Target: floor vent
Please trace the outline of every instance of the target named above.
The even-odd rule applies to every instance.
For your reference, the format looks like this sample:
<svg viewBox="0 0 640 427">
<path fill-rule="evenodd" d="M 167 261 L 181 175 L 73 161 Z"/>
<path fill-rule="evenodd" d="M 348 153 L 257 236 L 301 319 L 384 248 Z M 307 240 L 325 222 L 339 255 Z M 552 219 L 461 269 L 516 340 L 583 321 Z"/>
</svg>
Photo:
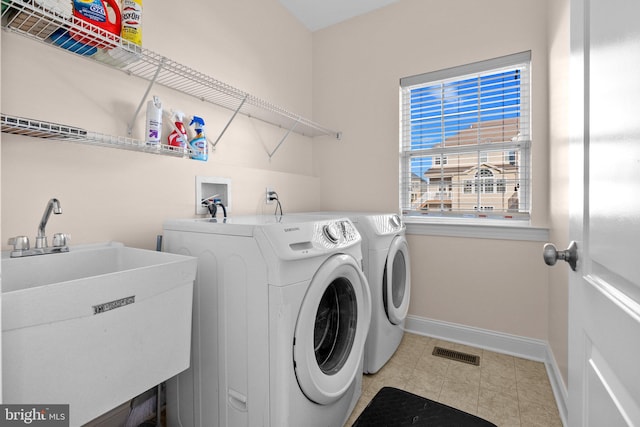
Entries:
<svg viewBox="0 0 640 427">
<path fill-rule="evenodd" d="M 453 350 L 443 348 L 439 347 L 435 347 L 432 354 L 435 356 L 441 357 L 473 365 L 479 366 L 480 362 L 480 357 L 478 356 Z"/>
</svg>

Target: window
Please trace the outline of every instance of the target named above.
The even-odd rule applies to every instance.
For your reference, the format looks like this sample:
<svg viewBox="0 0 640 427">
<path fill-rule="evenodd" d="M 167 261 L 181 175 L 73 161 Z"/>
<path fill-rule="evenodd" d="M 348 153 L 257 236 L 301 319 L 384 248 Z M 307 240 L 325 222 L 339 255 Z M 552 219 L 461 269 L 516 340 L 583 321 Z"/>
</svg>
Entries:
<svg viewBox="0 0 640 427">
<path fill-rule="evenodd" d="M 530 52 L 522 53 L 401 79 L 401 119 L 402 123 L 400 183 L 401 208 L 405 216 L 517 219 L 528 219 L 530 212 L 530 78 Z"/>
<path fill-rule="evenodd" d="M 446 165 L 447 163 L 447 157 L 445 156 L 436 156 L 434 159 L 436 165 Z"/>
<path fill-rule="evenodd" d="M 497 184 L 497 191 L 501 193 L 505 193 L 506 191 L 506 183 L 505 179 L 498 179 Z"/>
<path fill-rule="evenodd" d="M 493 174 L 489 169 L 484 168 L 480 170 L 480 172 L 475 174 L 475 182 L 480 183 L 480 191 L 484 193 L 493 193 L 494 183 Z"/>
</svg>

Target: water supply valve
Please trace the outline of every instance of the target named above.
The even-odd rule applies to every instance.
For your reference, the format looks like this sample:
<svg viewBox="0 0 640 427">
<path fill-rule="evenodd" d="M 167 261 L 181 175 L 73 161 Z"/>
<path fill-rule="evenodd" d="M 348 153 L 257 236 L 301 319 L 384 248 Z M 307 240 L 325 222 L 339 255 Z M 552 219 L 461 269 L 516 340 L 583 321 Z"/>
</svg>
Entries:
<svg viewBox="0 0 640 427">
<path fill-rule="evenodd" d="M 55 233 L 53 237 L 52 246 L 58 248 L 67 246 L 70 239 L 70 235 L 63 233 Z"/>
<path fill-rule="evenodd" d="M 28 250 L 30 249 L 30 245 L 29 238 L 26 236 L 15 236 L 17 237 L 13 237 L 8 240 L 8 244 L 13 246 L 13 251 L 17 251 Z"/>
</svg>

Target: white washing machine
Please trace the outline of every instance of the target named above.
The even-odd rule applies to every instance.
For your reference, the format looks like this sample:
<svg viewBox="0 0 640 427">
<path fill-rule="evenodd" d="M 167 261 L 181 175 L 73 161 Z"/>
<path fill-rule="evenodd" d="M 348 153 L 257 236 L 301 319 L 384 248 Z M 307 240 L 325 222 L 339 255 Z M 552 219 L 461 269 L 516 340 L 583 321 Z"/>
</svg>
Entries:
<svg viewBox="0 0 640 427">
<path fill-rule="evenodd" d="M 171 220 L 164 223 L 164 250 L 198 257 L 198 269 L 194 289 L 192 356 L 190 368 L 167 383 L 167 424 L 172 427 L 239 427 L 243 426 L 298 427 L 339 427 L 345 423 L 361 393 L 363 352 L 371 316 L 371 299 L 368 285 L 361 268 L 361 237 L 350 220 L 289 216 L 232 217 L 226 220 L 206 219 Z"/>
<path fill-rule="evenodd" d="M 387 363 L 397 349 L 404 334 L 404 326 L 410 304 L 410 264 L 408 246 L 405 234 L 406 228 L 398 214 L 389 213 L 353 212 L 312 212 L 307 215 L 332 218 L 347 217 L 352 221 L 362 236 L 363 270 L 369 283 L 372 299 L 372 321 L 365 346 L 364 361 L 364 373 L 375 373 Z"/>
</svg>

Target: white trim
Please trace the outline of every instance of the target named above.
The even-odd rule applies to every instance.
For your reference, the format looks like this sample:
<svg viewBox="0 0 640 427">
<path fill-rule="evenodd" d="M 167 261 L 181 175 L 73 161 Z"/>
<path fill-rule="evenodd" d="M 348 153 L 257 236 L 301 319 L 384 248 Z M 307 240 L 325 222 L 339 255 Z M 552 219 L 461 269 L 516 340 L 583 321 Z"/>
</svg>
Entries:
<svg viewBox="0 0 640 427">
<path fill-rule="evenodd" d="M 502 333 L 463 325 L 409 315 L 405 324 L 405 331 L 442 339 L 511 355 L 537 361 L 544 362 L 547 356 L 547 345 L 545 341 Z"/>
<path fill-rule="evenodd" d="M 547 358 L 545 362 L 548 375 L 563 425 L 568 426 L 568 410 L 567 406 L 568 398 L 568 392 L 567 387 L 563 379 L 553 353 L 549 345 L 547 345 Z"/>
<path fill-rule="evenodd" d="M 488 224 L 484 221 L 480 219 L 483 223 L 476 222 L 472 224 L 452 221 L 434 221 L 426 222 L 423 220 L 414 220 L 409 216 L 405 216 L 403 219 L 406 225 L 406 234 L 413 235 L 443 236 L 454 237 L 477 238 L 508 240 L 531 241 L 545 242 L 549 241 L 549 229 L 540 227 L 532 227 L 528 225 L 506 225 L 503 221 L 501 225 Z"/>
<path fill-rule="evenodd" d="M 502 68 L 514 66 L 523 63 L 531 61 L 531 50 L 491 59 L 463 65 L 451 67 L 446 69 L 429 72 L 403 78 L 400 79 L 400 86 L 403 87 L 413 86 L 430 82 L 437 80 L 444 80 L 453 77 L 458 78 L 470 74 L 475 74 Z"/>
<path fill-rule="evenodd" d="M 563 424 L 567 427 L 567 402 L 568 396 L 567 389 L 548 342 L 542 340 L 524 337 L 457 324 L 409 315 L 405 323 L 405 331 L 417 334 L 441 339 L 527 359 L 545 363 L 545 365 Z"/>
</svg>

